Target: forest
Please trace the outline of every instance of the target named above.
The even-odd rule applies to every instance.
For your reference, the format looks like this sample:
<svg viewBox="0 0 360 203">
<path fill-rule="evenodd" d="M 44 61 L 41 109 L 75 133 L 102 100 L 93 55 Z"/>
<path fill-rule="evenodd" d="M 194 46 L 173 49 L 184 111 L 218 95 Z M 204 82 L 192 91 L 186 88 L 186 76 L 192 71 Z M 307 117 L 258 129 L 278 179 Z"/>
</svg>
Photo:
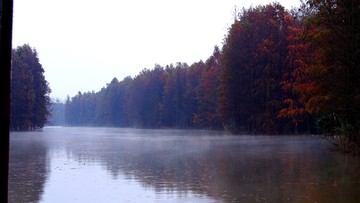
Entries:
<svg viewBox="0 0 360 203">
<path fill-rule="evenodd" d="M 96 92 L 79 93 L 66 101 L 65 119 L 68 125 L 84 125 L 152 128 L 199 128 L 224 129 L 239 133 L 261 133 L 272 134 L 302 132 L 309 132 L 314 129 L 312 119 L 305 111 L 286 106 L 284 99 L 292 98 L 291 91 L 284 91 L 281 85 L 287 72 L 289 75 L 293 68 L 288 59 L 290 43 L 288 39 L 291 27 L 296 27 L 301 19 L 296 19 L 279 4 L 275 3 L 270 5 L 247 9 L 238 13 L 221 48 L 215 47 L 212 55 L 205 62 L 201 61 L 190 65 L 183 63 L 170 64 L 164 67 L 157 65 L 153 68 L 144 70 L 134 78 L 128 77 L 119 82 L 116 77 L 100 91 Z"/>
<path fill-rule="evenodd" d="M 215 46 L 212 55 L 206 60 L 191 64 L 179 63 L 162 66 L 157 64 L 151 69 L 145 69 L 134 77 L 127 77 L 119 81 L 116 77 L 98 92 L 79 92 L 75 96 L 67 98 L 65 105 L 65 123 L 69 126 L 100 126 L 154 128 L 191 128 L 225 130 L 238 134 L 299 134 L 320 133 L 327 136 L 342 150 L 360 155 L 360 2 L 356 0 L 307 0 L 299 8 L 288 11 L 278 3 L 241 9 L 236 14 L 221 47 Z M 12 94 L 12 124 L 13 129 L 42 127 L 49 112 L 49 103 L 48 94 L 50 90 L 42 75 L 43 70 L 37 62 L 36 52 L 25 45 L 13 52 L 13 71 L 23 71 L 18 74 L 13 74 L 13 88 L 29 88 L 29 95 L 19 94 Z M 26 70 L 19 68 L 28 63 L 24 53 L 32 55 L 34 67 Z M 27 76 L 26 71 L 32 71 L 33 75 L 30 80 L 21 80 Z M 21 106 L 15 101 L 22 101 L 30 107 Z M 20 109 L 27 109 L 28 112 L 20 113 Z"/>
<path fill-rule="evenodd" d="M 359 154 L 360 138 L 359 120 L 360 102 L 360 2 L 355 0 L 336 0 L 330 1 L 310 0 L 302 4 L 300 8 L 289 11 L 278 3 L 244 9 L 237 13 L 221 47 L 215 47 L 212 55 L 206 60 L 189 65 L 184 63 L 169 64 L 164 67 L 157 65 L 151 69 L 145 69 L 134 78 L 127 77 L 120 81 L 116 77 L 98 92 L 79 93 L 72 98 L 68 97 L 65 106 L 65 120 L 68 125 L 83 125 L 149 128 L 199 128 L 227 130 L 235 133 L 268 134 L 321 133 L 325 135 L 331 135 L 331 139 L 343 150 Z"/>
</svg>

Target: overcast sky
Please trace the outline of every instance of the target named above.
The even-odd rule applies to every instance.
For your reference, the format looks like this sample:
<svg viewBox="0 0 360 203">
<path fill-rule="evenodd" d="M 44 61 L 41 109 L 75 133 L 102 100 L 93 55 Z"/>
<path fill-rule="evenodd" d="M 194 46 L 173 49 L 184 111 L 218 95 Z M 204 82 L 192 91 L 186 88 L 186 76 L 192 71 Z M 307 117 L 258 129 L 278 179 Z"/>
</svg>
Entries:
<svg viewBox="0 0 360 203">
<path fill-rule="evenodd" d="M 236 6 L 240 8 L 259 5 L 264 5 L 273 1 L 267 0 L 127 0 L 20 0 L 14 0 L 13 39 L 13 48 L 26 43 L 37 50 L 41 64 L 45 70 L 45 76 L 52 90 L 51 97 L 65 100 L 66 96 L 74 96 L 77 92 L 98 91 L 115 77 L 121 80 L 127 76 L 135 76 L 144 68 L 152 69 L 155 64 L 165 65 L 178 62 L 185 62 L 190 65 L 195 62 L 206 59 L 211 55 L 215 45 L 221 47 L 225 35 L 234 18 L 233 14 Z M 300 6 L 299 0 L 278 0 L 287 9 Z"/>
</svg>

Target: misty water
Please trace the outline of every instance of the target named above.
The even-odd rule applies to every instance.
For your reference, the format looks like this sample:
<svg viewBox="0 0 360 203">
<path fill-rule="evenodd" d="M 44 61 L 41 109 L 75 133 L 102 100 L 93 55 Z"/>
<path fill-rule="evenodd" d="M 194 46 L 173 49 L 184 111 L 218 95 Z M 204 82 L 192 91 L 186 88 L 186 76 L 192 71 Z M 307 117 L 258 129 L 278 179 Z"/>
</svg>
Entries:
<svg viewBox="0 0 360 203">
<path fill-rule="evenodd" d="M 331 150 L 332 146 L 328 141 L 315 136 L 233 136 L 224 132 L 191 130 L 152 130 L 109 128 L 77 128 L 47 127 L 41 131 L 27 132 L 11 132 L 10 137 L 10 163 L 9 202 L 142 202 L 288 202 L 360 202 L 360 159 Z"/>
</svg>

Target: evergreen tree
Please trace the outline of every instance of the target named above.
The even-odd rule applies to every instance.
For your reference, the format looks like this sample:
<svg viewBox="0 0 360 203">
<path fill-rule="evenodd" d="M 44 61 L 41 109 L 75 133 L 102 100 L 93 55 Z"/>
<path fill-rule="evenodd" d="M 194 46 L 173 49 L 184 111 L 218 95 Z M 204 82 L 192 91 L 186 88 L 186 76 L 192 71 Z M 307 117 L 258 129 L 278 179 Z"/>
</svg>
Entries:
<svg viewBox="0 0 360 203">
<path fill-rule="evenodd" d="M 44 76 L 44 70 L 39 62 L 38 54 L 35 49 L 33 49 L 27 44 L 15 48 L 17 49 L 13 50 L 12 58 L 11 79 L 11 130 L 26 130 L 40 128 L 44 126 L 50 113 L 50 109 L 51 101 L 49 95 L 51 91 L 49 85 Z"/>
</svg>

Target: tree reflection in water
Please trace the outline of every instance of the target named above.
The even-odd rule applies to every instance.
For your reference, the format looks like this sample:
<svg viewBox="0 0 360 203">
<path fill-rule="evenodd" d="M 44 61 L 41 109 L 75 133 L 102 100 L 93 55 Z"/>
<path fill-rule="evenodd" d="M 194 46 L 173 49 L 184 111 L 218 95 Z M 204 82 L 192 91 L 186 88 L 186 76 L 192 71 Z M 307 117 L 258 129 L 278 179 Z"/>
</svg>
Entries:
<svg viewBox="0 0 360 203">
<path fill-rule="evenodd" d="M 356 158 L 330 152 L 328 148 L 331 146 L 326 141 L 316 138 L 297 136 L 293 137 L 255 136 L 230 136 L 206 135 L 207 131 L 160 131 L 156 133 L 152 130 L 148 130 L 145 134 L 151 133 L 147 136 L 139 135 L 113 137 L 108 140 L 98 140 L 96 146 L 90 146 L 97 153 L 92 153 L 88 151 L 76 151 L 76 148 L 69 149 L 80 159 L 87 157 L 93 161 L 98 160 L 112 175 L 115 180 L 121 172 L 126 178 L 138 180 L 144 187 L 154 188 L 157 193 L 181 193 L 194 192 L 201 195 L 206 195 L 225 202 L 305 202 L 309 201 L 328 202 L 338 202 L 340 198 L 349 202 L 360 202 L 360 196 L 357 192 L 360 188 L 360 162 Z"/>
<path fill-rule="evenodd" d="M 137 184 L 146 190 L 124 192 L 146 192 L 153 191 L 153 193 L 185 197 L 192 194 L 213 199 L 217 202 L 360 202 L 360 159 L 329 151 L 330 143 L 316 137 L 300 136 L 235 136 L 225 135 L 221 132 L 207 131 L 175 130 L 149 130 L 106 128 L 64 128 L 44 131 L 45 136 L 33 136 L 34 140 L 23 143 L 16 141 L 17 136 L 12 135 L 12 160 L 18 160 L 9 164 L 17 170 L 11 172 L 10 183 L 12 190 L 10 195 L 14 202 L 20 202 L 24 200 L 36 202 L 40 198 L 49 169 L 49 162 L 47 154 L 52 154 L 50 163 L 61 164 L 62 160 L 70 163 L 75 162 L 75 170 L 72 165 L 61 167 L 61 176 L 55 166 L 51 167 L 52 178 L 56 172 L 58 180 L 62 175 L 71 174 L 83 175 L 87 183 L 99 181 L 103 184 L 123 184 L 126 179 L 132 184 Z M 106 187 L 106 195 L 124 191 Z M 73 193 L 79 195 L 89 186 L 84 183 L 84 187 Z M 105 177 L 100 175 L 104 169 L 108 172 L 108 180 L 101 180 Z M 121 198 L 122 194 L 117 194 L 114 198 Z M 34 185 L 22 185 L 27 182 Z M 77 181 L 84 180 L 78 177 Z M 52 180 L 51 184 L 57 184 Z M 81 187 L 81 183 L 75 182 Z"/>
<path fill-rule="evenodd" d="M 39 132 L 29 132 L 23 133 L 19 132 L 11 133 L 10 149 L 9 178 L 9 202 L 39 202 L 41 198 L 46 180 L 49 173 L 49 161 L 47 145 Z"/>
</svg>

